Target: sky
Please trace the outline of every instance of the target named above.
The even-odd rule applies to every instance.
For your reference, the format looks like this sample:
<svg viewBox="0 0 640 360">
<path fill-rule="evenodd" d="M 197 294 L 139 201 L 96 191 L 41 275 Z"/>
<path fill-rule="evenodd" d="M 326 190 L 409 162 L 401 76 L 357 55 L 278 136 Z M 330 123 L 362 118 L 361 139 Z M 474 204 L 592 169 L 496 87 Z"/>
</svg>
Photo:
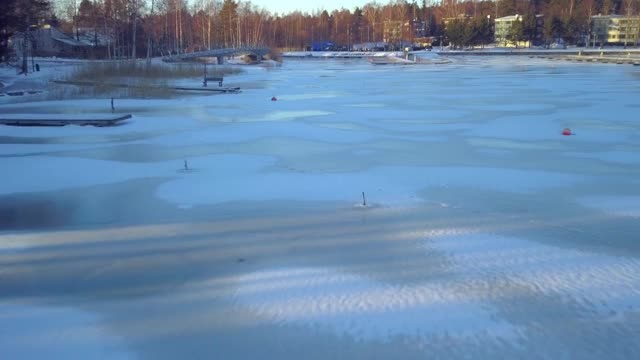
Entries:
<svg viewBox="0 0 640 360">
<path fill-rule="evenodd" d="M 330 12 L 335 9 L 345 8 L 351 10 L 352 10 L 357 6 L 363 7 L 370 0 L 325 0 L 321 1 L 289 0 L 251 0 L 251 3 L 264 8 L 273 13 L 288 13 L 297 10 L 310 13 L 316 10 L 326 10 Z"/>
</svg>

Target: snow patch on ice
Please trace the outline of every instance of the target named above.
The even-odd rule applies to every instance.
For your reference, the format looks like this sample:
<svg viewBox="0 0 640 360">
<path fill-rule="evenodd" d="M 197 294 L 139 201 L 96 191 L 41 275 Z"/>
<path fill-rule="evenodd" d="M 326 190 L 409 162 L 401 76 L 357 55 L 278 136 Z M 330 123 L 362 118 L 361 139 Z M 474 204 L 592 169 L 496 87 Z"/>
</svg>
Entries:
<svg viewBox="0 0 640 360">
<path fill-rule="evenodd" d="M 640 218 L 640 196 L 591 196 L 589 197 L 585 197 L 578 199 L 578 203 L 584 206 L 595 210 L 602 211 L 608 214 L 616 216 Z"/>
<path fill-rule="evenodd" d="M 298 119 L 308 117 L 323 116 L 332 115 L 332 112 L 316 110 L 301 110 L 299 111 L 278 111 L 267 114 L 264 118 L 264 120 L 269 121 L 286 121 Z"/>
<path fill-rule="evenodd" d="M 425 233 L 425 237 L 431 239 L 424 245 L 428 251 L 441 250 L 455 262 L 455 269 L 468 293 L 477 293 L 484 298 L 494 298 L 499 301 L 500 294 L 508 294 L 508 288 L 526 288 L 533 292 L 551 295 L 569 296 L 591 310 L 597 311 L 603 315 L 626 311 L 637 304 L 636 299 L 628 294 L 640 294 L 640 262 L 632 258 L 620 258 L 577 250 L 553 247 L 522 239 L 483 233 L 434 234 Z M 497 288 L 498 284 L 502 284 L 503 289 Z M 499 283 L 490 279 L 500 279 Z M 626 294 L 625 298 L 617 294 Z"/>
<path fill-rule="evenodd" d="M 258 117 L 235 117 L 231 118 L 227 117 L 218 117 L 219 121 L 224 122 L 267 122 L 290 121 L 306 118 L 332 115 L 332 112 L 317 110 L 284 110 L 282 111 L 278 111 L 267 113 L 266 115 Z"/>
<path fill-rule="evenodd" d="M 309 100 L 316 99 L 330 99 L 338 97 L 338 94 L 334 93 L 312 93 L 308 94 L 299 94 L 281 95 L 276 97 L 280 100 L 289 101 Z"/>
<path fill-rule="evenodd" d="M 506 139 L 482 138 L 469 138 L 467 141 L 470 145 L 478 147 L 486 147 L 502 149 L 513 150 L 548 150 L 557 147 L 552 144 L 543 142 L 525 142 Z"/>
<path fill-rule="evenodd" d="M 386 106 L 385 104 L 381 103 L 363 103 L 359 104 L 353 104 L 343 105 L 347 107 L 360 108 L 382 108 Z"/>
<path fill-rule="evenodd" d="M 479 334 L 501 337 L 510 337 L 514 330 L 506 323 L 495 320 L 483 305 L 473 301 L 467 301 L 444 282 L 436 282 L 417 285 L 393 285 L 383 283 L 361 276 L 327 268 L 302 268 L 270 269 L 249 273 L 239 277 L 234 297 L 235 302 L 248 308 L 257 315 L 265 317 L 277 323 L 300 324 L 332 330 L 339 334 L 346 333 L 358 339 L 384 339 L 398 335 L 421 336 L 436 334 L 464 337 L 469 337 Z"/>
</svg>

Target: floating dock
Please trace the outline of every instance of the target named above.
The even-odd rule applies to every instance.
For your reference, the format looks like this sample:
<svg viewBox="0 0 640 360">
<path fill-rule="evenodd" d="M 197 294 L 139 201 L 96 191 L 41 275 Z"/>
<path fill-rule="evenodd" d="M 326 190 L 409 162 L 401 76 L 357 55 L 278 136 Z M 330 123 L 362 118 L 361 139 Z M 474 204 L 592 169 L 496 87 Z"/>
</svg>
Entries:
<svg viewBox="0 0 640 360">
<path fill-rule="evenodd" d="M 107 115 L 95 114 L 97 115 L 87 114 L 70 115 L 68 114 L 0 114 L 0 125 L 21 126 L 64 126 L 68 125 L 89 126 L 103 127 L 112 126 L 116 126 L 120 124 L 124 121 L 131 118 L 132 114 Z"/>
<path fill-rule="evenodd" d="M 169 89 L 180 91 L 186 91 L 207 92 L 230 93 L 239 93 L 241 88 L 237 87 L 220 87 L 216 88 L 214 87 L 210 88 L 204 87 L 172 87 Z"/>
</svg>

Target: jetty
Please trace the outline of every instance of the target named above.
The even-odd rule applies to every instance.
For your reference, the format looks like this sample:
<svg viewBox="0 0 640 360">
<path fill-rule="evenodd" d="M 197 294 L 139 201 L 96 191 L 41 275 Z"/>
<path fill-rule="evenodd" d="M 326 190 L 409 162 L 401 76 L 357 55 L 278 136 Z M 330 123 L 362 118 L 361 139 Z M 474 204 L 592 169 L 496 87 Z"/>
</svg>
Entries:
<svg viewBox="0 0 640 360">
<path fill-rule="evenodd" d="M 106 114 L 108 115 L 100 114 L 0 114 L 0 125 L 19 126 L 64 126 L 68 125 L 89 126 L 103 127 L 120 125 L 126 120 L 132 118 L 132 114 Z"/>
</svg>

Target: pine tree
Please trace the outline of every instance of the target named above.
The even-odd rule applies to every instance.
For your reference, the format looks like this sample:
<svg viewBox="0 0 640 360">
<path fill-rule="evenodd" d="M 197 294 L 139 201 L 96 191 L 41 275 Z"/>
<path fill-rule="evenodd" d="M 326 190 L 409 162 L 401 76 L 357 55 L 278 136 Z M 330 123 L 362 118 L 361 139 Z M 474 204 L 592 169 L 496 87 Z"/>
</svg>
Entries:
<svg viewBox="0 0 640 360">
<path fill-rule="evenodd" d="M 224 45 L 228 47 L 232 47 L 236 45 L 237 39 L 236 40 L 237 34 L 238 13 L 237 15 L 238 4 L 233 0 L 224 0 L 222 8 L 219 14 L 220 20 L 222 26 L 221 30 L 222 30 L 223 41 Z"/>
<path fill-rule="evenodd" d="M 37 25 L 39 20 L 48 15 L 50 4 L 48 0 L 2 0 L 0 3 L 0 56 L 3 57 L 8 53 L 8 39 L 16 32 L 23 32 L 24 34 L 22 47 L 26 48 L 23 52 L 22 71 L 26 73 L 27 69 L 27 54 L 26 50 L 29 39 L 29 28 L 34 25 Z"/>
</svg>

